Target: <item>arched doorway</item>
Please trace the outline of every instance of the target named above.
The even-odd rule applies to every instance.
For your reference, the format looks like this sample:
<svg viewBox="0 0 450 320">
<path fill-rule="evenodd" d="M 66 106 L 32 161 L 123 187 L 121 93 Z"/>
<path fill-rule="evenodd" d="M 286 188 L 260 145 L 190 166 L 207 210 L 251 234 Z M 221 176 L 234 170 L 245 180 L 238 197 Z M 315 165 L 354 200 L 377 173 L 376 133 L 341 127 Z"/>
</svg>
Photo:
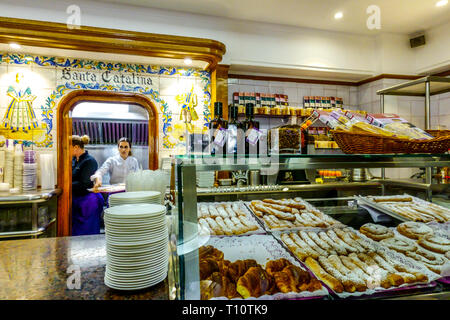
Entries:
<svg viewBox="0 0 450 320">
<path fill-rule="evenodd" d="M 59 103 L 57 111 L 57 179 L 58 187 L 63 189 L 58 201 L 57 232 L 58 236 L 67 236 L 71 235 L 71 227 L 72 181 L 71 177 L 72 171 L 72 158 L 70 152 L 69 138 L 72 134 L 72 119 L 69 114 L 72 109 L 79 103 L 84 102 L 98 102 L 138 104 L 147 110 L 148 114 L 149 142 L 148 140 L 149 160 L 149 169 L 154 170 L 158 169 L 158 114 L 157 109 L 153 102 L 146 96 L 138 93 L 116 92 L 110 92 L 94 90 L 75 90 L 63 97 Z"/>
</svg>

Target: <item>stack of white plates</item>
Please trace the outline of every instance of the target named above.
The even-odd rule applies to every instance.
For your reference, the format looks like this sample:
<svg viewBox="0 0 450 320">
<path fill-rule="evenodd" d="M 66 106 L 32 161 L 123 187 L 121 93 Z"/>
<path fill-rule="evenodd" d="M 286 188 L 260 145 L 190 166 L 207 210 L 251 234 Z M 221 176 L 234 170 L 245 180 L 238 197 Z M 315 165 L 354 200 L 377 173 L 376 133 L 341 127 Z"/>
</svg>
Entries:
<svg viewBox="0 0 450 320">
<path fill-rule="evenodd" d="M 161 204 L 161 199 L 159 191 L 137 191 L 133 192 L 125 192 L 113 194 L 109 197 L 109 203 L 110 207 L 118 206 L 128 204 L 138 204 L 142 203 L 149 204 Z"/>
<path fill-rule="evenodd" d="M 152 286 L 164 280 L 167 276 L 169 255 L 168 248 L 168 231 L 164 206 L 152 204 L 137 204 L 135 205 L 124 205 L 106 209 L 104 217 L 105 224 L 106 246 L 107 263 L 104 281 L 108 287 L 120 290 L 137 290 Z"/>
<path fill-rule="evenodd" d="M 198 187 L 214 187 L 215 173 L 214 171 L 203 171 L 201 172 L 197 172 L 196 182 Z"/>
</svg>

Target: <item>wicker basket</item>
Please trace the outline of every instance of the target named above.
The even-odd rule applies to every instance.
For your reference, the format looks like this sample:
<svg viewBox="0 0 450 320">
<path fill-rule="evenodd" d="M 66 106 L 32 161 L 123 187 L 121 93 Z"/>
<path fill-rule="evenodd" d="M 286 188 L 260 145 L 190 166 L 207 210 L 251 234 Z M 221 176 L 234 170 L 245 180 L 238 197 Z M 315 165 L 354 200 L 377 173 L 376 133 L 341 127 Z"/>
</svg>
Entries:
<svg viewBox="0 0 450 320">
<path fill-rule="evenodd" d="M 450 134 L 446 135 L 436 134 L 436 138 L 428 140 L 412 140 L 382 136 L 373 134 L 353 133 L 341 130 L 331 130 L 335 140 L 343 152 L 347 154 L 377 154 L 400 153 L 428 153 L 437 154 L 447 152 L 450 148 Z"/>
</svg>

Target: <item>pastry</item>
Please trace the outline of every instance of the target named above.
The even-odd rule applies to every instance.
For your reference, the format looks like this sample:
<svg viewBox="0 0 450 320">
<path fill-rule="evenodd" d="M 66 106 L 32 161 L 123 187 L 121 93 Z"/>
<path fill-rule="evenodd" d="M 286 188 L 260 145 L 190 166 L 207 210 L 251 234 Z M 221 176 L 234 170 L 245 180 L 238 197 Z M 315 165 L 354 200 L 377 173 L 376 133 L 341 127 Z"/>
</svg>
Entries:
<svg viewBox="0 0 450 320">
<path fill-rule="evenodd" d="M 281 258 L 277 260 L 272 260 L 268 262 L 267 263 L 265 268 L 267 272 L 270 276 L 273 276 L 274 274 L 275 273 L 283 270 L 286 266 L 291 265 L 291 262 L 284 258 Z"/>
<path fill-rule="evenodd" d="M 199 248 L 199 257 L 200 261 L 202 259 L 212 258 L 216 260 L 217 261 L 223 260 L 224 258 L 224 253 L 216 248 L 210 245 L 206 245 L 208 246 L 203 246 Z"/>
<path fill-rule="evenodd" d="M 301 291 L 300 287 L 304 284 L 310 283 L 312 279 L 308 272 L 303 270 L 297 266 L 290 264 L 285 266 L 282 270 L 274 273 L 274 277 L 275 283 L 279 290 L 284 293 L 291 292 L 299 292 Z"/>
<path fill-rule="evenodd" d="M 213 258 L 208 258 L 204 259 L 201 259 L 199 262 L 200 276 L 200 280 L 206 280 L 211 274 L 215 272 L 219 272 L 219 266 L 217 260 Z"/>
<path fill-rule="evenodd" d="M 402 223 L 397 226 L 397 231 L 403 235 L 409 238 L 414 239 L 425 236 L 434 234 L 433 229 L 422 223 L 409 221 L 411 222 L 406 222 Z"/>
<path fill-rule="evenodd" d="M 304 231 L 301 231 L 298 233 L 303 240 L 307 245 L 321 256 L 328 256 L 328 252 L 320 247 L 309 237 L 308 233 Z"/>
<path fill-rule="evenodd" d="M 363 252 L 366 250 L 360 244 L 351 237 L 350 236 L 349 231 L 337 228 L 335 228 L 334 231 L 342 240 L 350 246 L 356 249 L 358 253 L 359 252 Z"/>
<path fill-rule="evenodd" d="M 393 197 L 388 197 L 372 198 L 372 201 L 377 202 L 411 202 L 413 201 L 412 197 L 407 197 L 395 196 Z"/>
<path fill-rule="evenodd" d="M 352 252 L 358 252 L 358 250 L 354 248 L 345 242 L 337 236 L 335 232 L 331 229 L 327 231 L 327 235 L 331 238 L 332 241 L 341 246 L 345 248 L 347 251 Z"/>
<path fill-rule="evenodd" d="M 241 223 L 247 227 L 249 231 L 253 231 L 258 229 L 258 226 L 251 221 L 244 215 L 238 215 L 238 219 L 239 219 Z"/>
<path fill-rule="evenodd" d="M 393 237 L 394 236 L 394 232 L 388 228 L 384 226 L 376 224 L 371 223 L 367 223 L 360 227 L 359 231 L 366 236 L 376 241 L 379 241 L 384 239 Z"/>
<path fill-rule="evenodd" d="M 422 237 L 417 241 L 419 245 L 426 249 L 437 253 L 444 254 L 449 251 L 450 251 L 450 240 L 447 239 L 436 235 L 430 235 Z"/>
<path fill-rule="evenodd" d="M 229 264 L 225 273 L 232 281 L 237 282 L 239 278 L 245 274 L 251 267 L 257 267 L 258 265 L 256 261 L 252 259 L 249 259 L 245 260 L 237 260 L 234 262 Z"/>
<path fill-rule="evenodd" d="M 294 214 L 299 212 L 299 210 L 288 206 L 271 203 L 265 203 L 265 206 L 270 207 L 276 209 L 280 211 L 286 212 Z"/>
<path fill-rule="evenodd" d="M 237 292 L 245 299 L 251 297 L 258 297 L 265 294 L 270 288 L 271 284 L 267 272 L 263 269 L 258 266 L 249 268 L 245 274 L 241 277 L 239 279 L 237 283 Z"/>
<path fill-rule="evenodd" d="M 366 290 L 368 288 L 367 287 L 364 281 L 364 277 L 356 272 L 354 272 L 343 264 L 340 258 L 336 255 L 330 255 L 327 260 L 331 265 L 350 280 L 356 289 L 356 291 L 362 292 Z"/>
<path fill-rule="evenodd" d="M 327 258 L 320 256 L 318 260 L 322 268 L 331 275 L 342 283 L 343 286 L 345 291 L 352 293 L 356 291 L 356 288 L 357 284 L 348 277 L 344 275 L 329 262 Z"/>
<path fill-rule="evenodd" d="M 231 235 L 233 234 L 233 230 L 226 225 L 222 217 L 218 216 L 220 217 L 216 217 L 215 221 L 219 226 L 225 235 Z"/>
<path fill-rule="evenodd" d="M 219 213 L 218 211 L 215 206 L 216 205 L 208 205 L 209 215 L 210 217 L 214 218 L 221 215 Z"/>
<path fill-rule="evenodd" d="M 280 200 L 268 199 L 264 199 L 263 202 L 285 206 L 291 207 L 297 209 L 305 209 L 306 207 L 306 206 L 292 199 L 284 199 Z"/>
<path fill-rule="evenodd" d="M 394 237 L 390 238 L 384 239 L 380 241 L 380 244 L 382 244 L 388 248 L 403 253 L 412 252 L 417 250 L 417 246 L 412 242 L 405 240 L 401 239 L 398 237 Z"/>
<path fill-rule="evenodd" d="M 326 232 L 319 232 L 318 235 L 320 239 L 321 239 L 331 246 L 337 253 L 341 255 L 345 255 L 347 254 L 347 250 L 343 247 L 340 245 L 336 243 L 330 238 Z"/>
<path fill-rule="evenodd" d="M 445 257 L 449 260 L 450 260 L 450 251 L 449 251 L 445 253 Z"/>
<path fill-rule="evenodd" d="M 306 242 L 299 237 L 298 234 L 294 233 L 290 233 L 290 236 L 291 238 L 299 247 L 307 252 L 308 256 L 312 257 L 312 258 L 316 259 L 321 255 L 318 253 L 312 248 L 310 246 L 306 244 Z"/>
<path fill-rule="evenodd" d="M 291 251 L 302 261 L 303 261 L 309 256 L 307 252 L 304 249 L 304 248 L 299 247 L 290 237 L 288 234 L 282 234 L 281 237 L 282 240 Z"/>
<path fill-rule="evenodd" d="M 209 225 L 211 230 L 213 231 L 215 235 L 223 235 L 224 233 L 224 232 L 220 227 L 216 221 L 212 218 L 210 217 L 205 218 L 205 219 Z"/>
<path fill-rule="evenodd" d="M 344 290 L 342 283 L 327 272 L 324 270 L 316 260 L 310 257 L 308 257 L 305 261 L 305 263 L 312 272 L 330 288 L 334 291 L 338 293 L 342 293 Z"/>
<path fill-rule="evenodd" d="M 327 242 L 320 238 L 316 232 L 308 232 L 308 236 L 321 248 L 330 254 L 336 254 L 336 252 L 331 245 L 330 246 Z"/>
</svg>

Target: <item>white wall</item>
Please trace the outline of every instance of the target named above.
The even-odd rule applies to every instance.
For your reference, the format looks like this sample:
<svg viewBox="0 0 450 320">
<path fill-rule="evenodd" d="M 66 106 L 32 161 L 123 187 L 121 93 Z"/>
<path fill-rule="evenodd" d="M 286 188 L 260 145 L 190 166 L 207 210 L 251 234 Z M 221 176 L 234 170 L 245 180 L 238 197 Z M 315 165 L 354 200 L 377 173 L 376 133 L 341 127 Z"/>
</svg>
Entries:
<svg viewBox="0 0 450 320">
<path fill-rule="evenodd" d="M 384 34 L 376 36 L 368 36 L 278 25 L 243 21 L 163 10 L 106 3 L 66 0 L 55 1 L 45 0 L 36 1 L 30 0 L 3 0 L 0 4 L 0 15 L 4 16 L 66 23 L 68 15 L 66 11 L 67 7 L 75 3 L 82 9 L 81 24 L 85 25 L 136 31 L 208 38 L 223 42 L 228 49 L 221 63 L 235 65 L 252 65 L 278 68 L 324 70 L 334 72 L 363 74 L 367 76 L 385 73 L 415 74 L 429 71 L 438 67 L 450 66 L 450 38 L 449 34 L 450 22 L 426 32 L 427 43 L 425 47 L 410 49 L 408 35 L 398 34 Z"/>
</svg>

